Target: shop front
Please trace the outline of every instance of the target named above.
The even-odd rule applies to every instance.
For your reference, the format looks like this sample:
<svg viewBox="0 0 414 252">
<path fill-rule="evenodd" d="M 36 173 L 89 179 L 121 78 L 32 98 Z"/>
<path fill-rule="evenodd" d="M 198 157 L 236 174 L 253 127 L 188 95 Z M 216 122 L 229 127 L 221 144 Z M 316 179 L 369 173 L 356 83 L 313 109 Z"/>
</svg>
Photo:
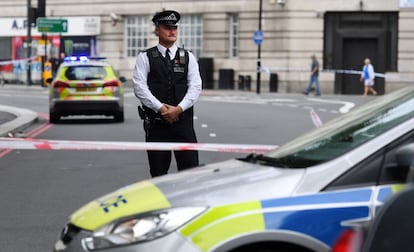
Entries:
<svg viewBox="0 0 414 252">
<path fill-rule="evenodd" d="M 51 57 L 58 57 L 62 52 L 67 56 L 79 55 L 94 56 L 98 54 L 97 36 L 100 34 L 100 17 L 60 17 L 57 19 L 64 19 L 68 20 L 68 28 L 66 33 L 49 33 L 43 34 L 38 32 L 35 24 L 31 29 L 31 48 L 28 47 L 27 38 L 27 28 L 28 26 L 26 18 L 0 18 L 0 48 L 2 48 L 0 55 L 0 77 L 8 82 L 17 83 L 24 83 L 27 78 L 27 64 L 31 61 L 31 75 L 34 82 L 40 81 L 42 71 L 41 58 L 45 57 L 45 63 L 46 65 Z M 58 18 L 56 17 L 47 17 L 50 18 Z M 28 52 L 30 48 L 31 53 Z"/>
</svg>

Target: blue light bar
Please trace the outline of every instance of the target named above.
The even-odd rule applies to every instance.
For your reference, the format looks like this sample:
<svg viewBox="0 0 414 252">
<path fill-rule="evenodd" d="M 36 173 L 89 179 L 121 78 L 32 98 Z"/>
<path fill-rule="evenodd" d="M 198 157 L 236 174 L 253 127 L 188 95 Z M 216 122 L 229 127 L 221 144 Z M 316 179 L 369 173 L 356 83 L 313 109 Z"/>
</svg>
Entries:
<svg viewBox="0 0 414 252">
<path fill-rule="evenodd" d="M 106 60 L 106 57 L 98 57 L 80 56 L 69 56 L 64 58 L 64 62 L 87 62 L 93 60 L 97 61 L 102 60 Z"/>
</svg>

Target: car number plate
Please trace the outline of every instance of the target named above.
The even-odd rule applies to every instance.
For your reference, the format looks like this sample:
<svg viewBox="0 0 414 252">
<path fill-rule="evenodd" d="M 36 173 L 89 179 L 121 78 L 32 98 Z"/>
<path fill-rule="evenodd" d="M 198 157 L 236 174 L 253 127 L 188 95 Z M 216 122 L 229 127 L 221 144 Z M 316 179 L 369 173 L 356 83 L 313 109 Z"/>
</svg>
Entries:
<svg viewBox="0 0 414 252">
<path fill-rule="evenodd" d="M 95 87 L 83 87 L 81 88 L 76 88 L 76 91 L 79 92 L 96 92 L 97 88 Z"/>
</svg>

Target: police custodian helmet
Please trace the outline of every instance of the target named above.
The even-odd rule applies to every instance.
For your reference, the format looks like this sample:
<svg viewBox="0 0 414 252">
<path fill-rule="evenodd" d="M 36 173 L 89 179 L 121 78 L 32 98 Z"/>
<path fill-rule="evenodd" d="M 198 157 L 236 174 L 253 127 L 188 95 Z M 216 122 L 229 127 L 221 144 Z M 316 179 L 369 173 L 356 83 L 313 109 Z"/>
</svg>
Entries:
<svg viewBox="0 0 414 252">
<path fill-rule="evenodd" d="M 166 11 L 159 12 L 155 14 L 152 20 L 155 25 L 157 26 L 160 24 L 164 24 L 168 26 L 176 26 L 180 19 L 180 15 L 178 12 L 171 10 L 164 10 Z"/>
</svg>

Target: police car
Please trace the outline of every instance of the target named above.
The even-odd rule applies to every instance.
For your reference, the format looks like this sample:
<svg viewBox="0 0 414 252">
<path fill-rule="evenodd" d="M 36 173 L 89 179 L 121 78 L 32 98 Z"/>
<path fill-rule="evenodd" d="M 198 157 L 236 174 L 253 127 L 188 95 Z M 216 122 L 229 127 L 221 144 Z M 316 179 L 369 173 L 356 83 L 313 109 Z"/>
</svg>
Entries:
<svg viewBox="0 0 414 252">
<path fill-rule="evenodd" d="M 124 122 L 123 95 L 123 87 L 122 82 L 126 81 L 124 77 L 119 78 L 110 64 L 103 58 L 77 57 L 73 56 L 65 58 L 65 62 L 61 64 L 54 80 L 47 80 L 52 83 L 49 86 L 49 114 L 51 123 L 55 123 L 59 121 L 61 116 L 78 115 L 100 115 L 113 116 L 116 122 Z"/>
<path fill-rule="evenodd" d="M 345 229 L 358 222 L 371 219 L 380 205 L 391 195 L 400 189 L 407 177 L 407 168 L 396 165 L 394 153 L 400 146 L 414 142 L 414 85 L 378 98 L 275 150 L 262 155 L 252 154 L 246 157 L 212 164 L 132 184 L 90 202 L 72 214 L 54 247 L 54 251 L 134 251 L 243 252 L 251 251 L 260 252 L 276 251 L 291 252 L 328 252 Z"/>
</svg>

